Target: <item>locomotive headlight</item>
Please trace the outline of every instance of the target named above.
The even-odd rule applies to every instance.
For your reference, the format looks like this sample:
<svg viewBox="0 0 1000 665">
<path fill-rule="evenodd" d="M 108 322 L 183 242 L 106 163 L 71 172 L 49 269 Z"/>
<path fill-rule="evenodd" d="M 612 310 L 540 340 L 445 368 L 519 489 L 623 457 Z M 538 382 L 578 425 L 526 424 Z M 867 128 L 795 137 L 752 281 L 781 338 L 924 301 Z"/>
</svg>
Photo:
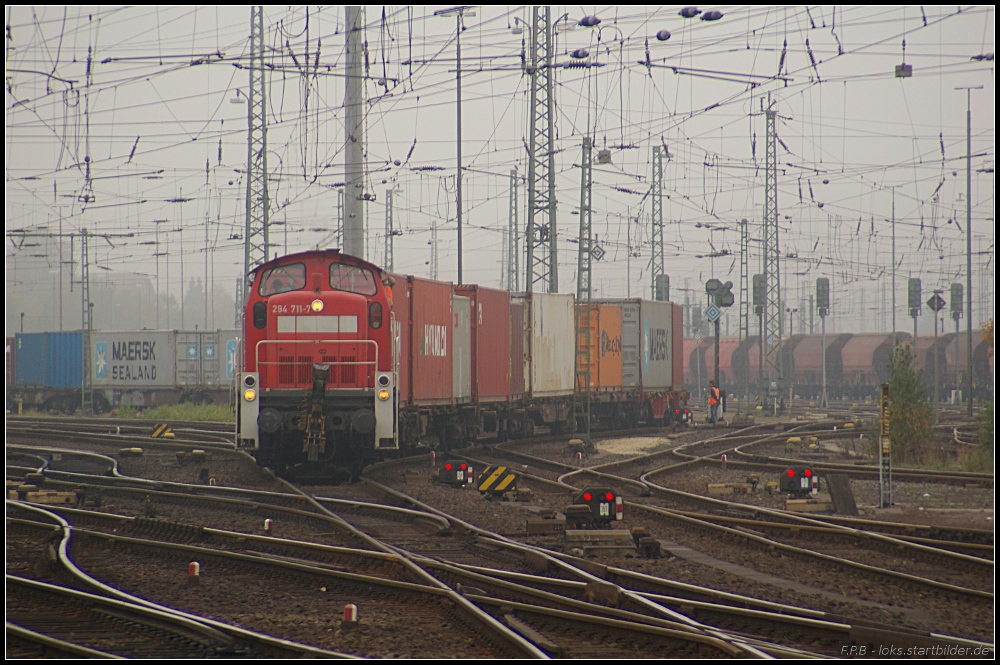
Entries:
<svg viewBox="0 0 1000 665">
<path fill-rule="evenodd" d="M 252 388 L 244 391 L 243 396 L 246 401 L 251 402 L 255 400 L 256 396 L 256 391 Z"/>
<path fill-rule="evenodd" d="M 389 400 L 390 395 L 389 390 L 385 389 L 380 389 L 377 394 L 378 398 L 383 401 Z"/>
<path fill-rule="evenodd" d="M 317 313 L 322 311 L 324 307 L 323 301 L 319 299 L 312 300 L 311 307 L 312 311 Z"/>
</svg>

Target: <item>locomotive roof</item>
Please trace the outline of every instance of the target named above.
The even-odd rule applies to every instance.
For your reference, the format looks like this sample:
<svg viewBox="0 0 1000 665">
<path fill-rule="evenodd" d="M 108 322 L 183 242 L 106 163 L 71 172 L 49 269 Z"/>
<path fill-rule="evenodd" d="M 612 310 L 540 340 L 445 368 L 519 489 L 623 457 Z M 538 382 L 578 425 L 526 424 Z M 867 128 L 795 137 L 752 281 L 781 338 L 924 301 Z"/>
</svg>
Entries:
<svg viewBox="0 0 1000 665">
<path fill-rule="evenodd" d="M 256 266 L 249 274 L 278 265 L 286 264 L 290 261 L 314 259 L 329 259 L 336 257 L 343 259 L 345 264 L 362 266 L 370 268 L 381 274 L 382 270 L 376 265 L 356 256 L 342 253 L 340 249 L 334 248 L 321 250 L 310 250 L 281 256 Z"/>
</svg>

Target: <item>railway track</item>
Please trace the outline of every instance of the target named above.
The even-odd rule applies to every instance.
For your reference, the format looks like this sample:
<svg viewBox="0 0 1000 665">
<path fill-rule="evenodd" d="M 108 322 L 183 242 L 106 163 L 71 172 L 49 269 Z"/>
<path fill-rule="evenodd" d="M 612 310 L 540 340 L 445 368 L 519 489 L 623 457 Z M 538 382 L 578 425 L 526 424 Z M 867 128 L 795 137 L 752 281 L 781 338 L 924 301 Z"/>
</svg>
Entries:
<svg viewBox="0 0 1000 665">
<path fill-rule="evenodd" d="M 227 615 L 238 623 L 259 625 L 266 630 L 337 645 L 339 651 L 362 654 L 405 655 L 434 654 L 446 636 L 461 639 L 459 653 L 482 657 L 541 655 L 531 644 L 481 612 L 462 597 L 425 575 L 424 584 L 389 580 L 263 554 L 257 556 L 162 541 L 74 529 L 61 518 L 39 508 L 25 507 L 37 514 L 47 514 L 61 526 L 64 535 L 60 548 L 60 564 L 91 585 L 135 603 L 140 600 L 115 588 L 140 588 L 144 597 L 167 597 L 172 605 L 184 607 L 200 616 Z M 344 627 L 332 635 L 315 623 L 329 623 L 351 599 L 357 599 L 369 614 L 355 627 Z M 170 583 L 171 578 L 185 573 L 192 558 L 205 565 L 198 585 Z M 80 571 L 80 565 L 100 575 L 102 582 Z M 376 645 L 367 643 L 374 633 L 382 637 Z M 279 606 L 287 602 L 293 603 L 282 612 Z M 38 528 L 53 528 L 42 523 Z"/>
<path fill-rule="evenodd" d="M 771 638 L 780 637 L 774 630 L 774 618 L 768 619 L 770 615 L 777 615 L 766 601 L 756 601 L 752 599 L 736 597 L 728 600 L 724 599 L 724 592 L 714 592 L 710 590 L 691 588 L 677 594 L 678 588 L 670 586 L 669 581 L 661 579 L 660 583 L 652 583 L 645 581 L 654 590 L 642 592 L 650 594 L 650 598 L 645 598 L 645 602 L 653 602 L 661 608 L 666 607 L 684 608 L 683 612 L 689 614 L 697 609 L 703 617 L 713 617 L 716 626 L 715 630 L 723 630 L 720 634 L 725 637 L 723 641 L 727 644 L 733 644 L 732 639 L 741 637 L 740 627 L 747 631 L 742 637 L 746 640 L 762 642 L 767 642 L 765 635 L 769 634 Z M 495 557 L 484 559 L 474 557 L 462 560 L 461 555 L 462 550 L 441 549 L 437 551 L 425 549 L 422 553 L 418 547 L 414 547 L 412 542 L 407 542 L 408 535 L 401 532 L 398 521 L 396 529 L 401 537 L 394 542 L 386 543 L 394 550 L 404 552 L 415 561 L 419 562 L 424 569 L 435 569 L 435 575 L 445 575 L 440 566 L 447 566 L 452 567 L 447 575 L 457 575 L 452 586 L 457 586 L 460 575 L 454 571 L 464 568 L 467 572 L 473 570 L 479 571 L 479 574 L 486 574 L 492 579 L 502 579 L 505 575 L 509 578 L 520 576 L 519 582 L 525 582 L 523 586 L 537 590 L 544 584 L 549 591 L 562 589 L 559 585 L 572 584 L 588 584 L 580 576 L 580 571 L 587 575 L 586 568 L 596 569 L 600 568 L 589 562 L 577 562 L 582 566 L 577 570 L 574 564 L 569 567 L 573 570 L 559 569 L 558 577 L 553 577 L 549 574 L 535 577 L 543 577 L 544 581 L 536 580 L 529 586 L 524 578 L 531 575 L 519 569 L 517 564 L 510 566 L 503 565 L 502 560 L 518 561 L 519 557 L 523 561 L 530 559 L 533 565 L 537 566 L 538 560 L 534 557 L 526 557 L 523 553 L 512 557 L 509 553 L 514 545 L 504 541 L 502 534 L 489 534 L 478 532 L 469 525 L 460 525 L 460 529 L 467 533 L 475 533 L 475 539 L 481 542 L 485 539 L 490 541 L 487 549 L 492 550 L 491 554 L 499 550 L 506 550 L 504 557 Z M 476 581 L 466 578 L 462 588 L 467 590 L 470 586 L 473 590 L 463 593 L 464 598 L 473 599 L 483 609 L 491 613 L 497 621 L 514 632 L 527 637 L 528 641 L 532 641 L 544 651 L 551 654 L 565 653 L 573 653 L 560 643 L 558 630 L 550 627 L 546 629 L 548 633 L 538 630 L 544 624 L 533 624 L 532 621 L 542 621 L 536 618 L 528 621 L 525 616 L 537 616 L 526 608 L 522 608 L 515 612 L 511 612 L 512 603 L 520 603 L 526 606 L 543 608 L 547 606 L 529 595 L 518 599 L 506 598 L 507 604 L 496 605 L 504 599 L 498 599 L 492 591 L 485 596 L 475 593 L 477 586 Z M 555 496 L 560 496 L 564 502 L 569 489 L 568 485 L 547 478 L 535 480 L 539 487 L 546 487 Z M 858 631 L 864 622 L 855 621 L 854 623 L 845 623 L 841 624 L 849 627 L 847 634 L 842 628 L 828 630 L 827 635 L 829 639 L 844 639 L 845 635 L 851 636 L 850 630 L 855 630 L 855 638 L 859 635 Z M 454 529 L 458 523 L 454 518 L 429 510 L 430 506 L 420 506 L 410 502 L 411 510 L 422 511 L 425 515 L 436 514 Z M 623 575 L 622 579 L 630 579 L 632 584 L 638 584 L 641 576 L 624 570 L 620 573 L 610 572 L 608 567 L 604 567 L 603 575 L 613 579 L 615 575 Z M 773 649 L 770 653 L 789 655 L 799 647 L 793 645 L 777 646 L 773 643 L 782 640 L 772 640 L 769 646 Z M 19 458 L 20 463 L 19 467 L 27 469 L 31 467 L 29 458 L 35 457 L 33 464 L 37 464 L 37 453 L 31 450 L 17 453 L 25 457 Z M 583 602 L 584 606 L 580 611 L 594 613 L 594 603 L 580 598 L 580 588 L 575 588 L 576 602 Z M 386 532 L 392 531 L 394 527 L 389 522 L 379 522 L 378 524 L 368 523 L 372 531 L 382 529 Z M 760 612 L 759 616 L 749 618 L 734 615 L 730 609 L 753 612 Z M 295 558 L 308 560 L 311 555 L 300 552 L 296 554 L 279 554 L 272 552 L 283 558 Z M 810 612 L 800 609 L 798 618 L 809 621 L 824 620 L 809 616 Z M 215 488 L 205 487 L 197 489 L 213 492 L 232 490 L 234 492 L 247 492 L 233 488 Z M 939 642 L 946 642 L 950 638 L 925 634 L 921 639 L 925 639 Z M 287 501 L 293 492 L 285 487 L 284 491 L 271 493 L 278 495 L 283 501 Z M 331 497 L 327 498 L 319 497 L 321 505 L 330 504 L 331 508 L 338 509 L 334 504 L 337 500 Z M 892 627 L 884 625 L 879 626 L 876 622 L 875 627 L 865 628 L 870 631 L 887 630 L 892 634 Z M 546 460 L 548 467 L 555 473 L 559 471 L 558 463 L 553 464 L 551 460 Z M 550 610 L 573 613 L 573 608 L 565 608 L 549 607 Z M 338 514 L 340 518 L 345 519 L 351 517 L 342 509 Z M 424 538 L 424 533 L 411 534 L 419 541 Z M 672 588 L 676 595 L 671 596 L 662 592 Z M 790 609 L 785 608 L 779 614 L 789 616 Z M 765 625 L 770 619 L 771 625 L 770 633 L 765 629 Z M 731 606 L 737 604 L 749 605 L 749 607 L 738 608 Z M 149 485 L 140 484 L 135 489 L 141 490 Z M 835 655 L 832 651 L 824 651 L 821 648 L 820 653 Z M 806 628 L 799 626 L 800 633 L 804 636 Z M 393 501 L 397 504 L 405 499 L 397 497 Z M 359 507 L 355 510 L 363 511 L 371 509 Z M 370 514 L 366 518 L 363 513 L 359 513 L 365 519 L 371 520 Z M 494 606 L 501 607 L 498 611 L 490 610 Z M 365 526 L 356 520 L 354 526 Z M 629 621 L 635 621 L 634 617 L 620 620 Z M 909 640 L 917 639 L 910 635 L 904 639 Z M 48 472 L 55 474 L 60 472 L 53 469 Z M 658 600 L 651 600 L 652 596 L 659 596 Z M 411 552 L 407 551 L 407 547 L 418 551 Z M 553 565 L 549 559 L 546 568 Z M 479 591 L 484 589 L 480 588 L 486 583 L 480 583 Z M 405 461 L 398 463 L 404 465 L 409 463 Z M 557 555 L 565 559 L 567 555 Z M 620 479 L 624 481 L 631 481 L 631 479 Z M 545 621 L 554 621 L 554 619 L 545 619 Z M 748 628 L 755 624 L 757 628 Z M 127 478 L 121 482 L 128 482 Z M 838 622 L 830 620 L 832 624 Z M 543 644 L 553 648 L 546 648 Z M 497 561 L 501 562 L 498 568 Z M 132 483 L 137 479 L 131 479 Z M 377 508 L 375 514 L 379 514 Z M 729 609 L 718 609 L 718 607 Z M 115 480 L 110 482 L 120 482 Z"/>
<path fill-rule="evenodd" d="M 675 594 L 682 592 L 682 596 L 672 596 L 676 606 L 692 607 L 687 600 L 707 601 L 707 606 L 704 610 L 706 616 L 711 615 L 713 611 L 721 611 L 723 616 L 728 616 L 728 610 L 718 610 L 712 601 L 734 602 L 742 605 L 744 609 L 758 603 L 757 607 L 762 607 L 767 604 L 744 597 L 726 598 L 726 594 L 688 585 L 682 585 L 653 576 L 644 575 L 620 568 L 611 573 L 611 567 L 574 559 L 574 563 L 605 580 L 628 584 L 632 589 L 640 585 L 659 591 L 669 590 Z M 849 626 L 847 634 L 853 630 L 855 635 L 860 635 L 865 631 L 881 631 L 884 635 L 893 633 L 896 627 L 889 624 L 859 620 L 844 619 L 841 617 L 831 622 Z M 910 637 L 896 638 L 898 643 L 909 641 L 916 643 L 922 641 L 928 642 L 946 641 L 952 638 L 919 631 L 910 631 Z M 759 610 L 762 614 L 750 618 L 744 617 L 736 619 L 729 625 L 757 623 L 763 624 L 776 606 L 772 605 L 766 609 Z M 436 510 L 409 496 L 414 507 L 420 507 L 426 510 Z M 496 534 L 490 535 L 487 530 L 479 529 L 481 537 L 496 539 Z M 403 493 L 383 486 L 384 490 L 400 497 L 406 497 Z M 841 636 L 837 639 L 843 639 L 845 633 L 842 627 L 833 631 Z M 786 615 L 794 610 L 786 607 L 782 609 L 781 614 Z M 467 523 L 466 527 L 472 530 L 477 528 Z M 565 559 L 573 559 L 564 555 L 555 555 Z M 812 615 L 801 618 L 812 619 Z M 801 624 L 797 630 L 804 630 Z M 803 609 L 797 611 L 807 614 Z M 823 630 L 831 629 L 828 625 Z M 812 638 L 817 639 L 814 632 Z M 448 516 L 454 520 L 458 518 Z"/>
<path fill-rule="evenodd" d="M 50 649 L 80 657 L 178 658 L 292 658 L 299 657 L 343 658 L 344 654 L 255 635 L 248 631 L 227 630 L 223 626 L 214 627 L 181 616 L 164 608 L 160 610 L 8 574 L 6 580 L 7 634 L 22 645 L 12 654 L 8 643 L 7 657 L 26 656 L 26 644 L 34 645 L 32 650 L 50 654 Z"/>
<path fill-rule="evenodd" d="M 652 482 L 650 478 L 656 471 L 645 474 L 638 482 L 608 474 L 563 465 L 567 470 L 556 482 L 566 486 L 574 477 L 586 475 L 597 478 L 599 483 L 628 489 L 635 494 L 645 494 L 642 490 L 673 499 L 678 497 L 712 510 L 742 511 L 750 517 L 742 518 L 681 511 L 632 501 L 625 502 L 630 509 L 641 511 L 652 520 L 663 520 L 750 540 L 771 550 L 779 550 L 794 556 L 815 558 L 826 564 L 844 567 L 859 575 L 876 578 L 880 584 L 887 581 L 908 586 L 921 585 L 961 597 L 992 602 L 993 596 L 988 591 L 940 581 L 860 561 L 850 555 L 832 556 L 822 551 L 811 540 L 808 544 L 801 541 L 821 535 L 824 539 L 855 548 L 869 549 L 882 553 L 877 556 L 884 559 L 887 553 L 894 555 L 902 548 L 908 556 L 935 564 L 929 569 L 941 577 L 953 577 L 953 568 L 960 567 L 967 572 L 958 579 L 975 582 L 983 578 L 992 580 L 994 569 L 993 560 L 955 552 L 938 544 L 930 545 L 838 525 L 834 527 L 814 523 L 806 517 L 772 509 L 755 509 L 745 505 L 679 492 Z M 764 537 L 763 530 L 787 539 L 794 536 L 795 545 Z M 912 568 L 907 559 L 896 561 L 897 568 Z M 469 455 L 464 458 L 477 464 L 485 464 L 485 460 Z M 780 517 L 782 522 L 764 521 L 770 516 Z M 989 549 L 980 552 L 988 555 Z"/>
</svg>

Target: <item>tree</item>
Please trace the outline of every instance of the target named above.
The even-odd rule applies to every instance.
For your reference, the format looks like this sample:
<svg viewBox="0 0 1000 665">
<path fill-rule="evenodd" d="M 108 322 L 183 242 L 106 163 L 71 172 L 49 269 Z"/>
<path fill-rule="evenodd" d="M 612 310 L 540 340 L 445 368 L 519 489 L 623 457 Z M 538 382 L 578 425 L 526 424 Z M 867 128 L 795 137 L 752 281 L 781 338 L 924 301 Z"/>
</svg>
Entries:
<svg viewBox="0 0 1000 665">
<path fill-rule="evenodd" d="M 933 439 L 933 411 L 928 399 L 927 391 L 921 380 L 921 375 L 915 364 L 915 355 L 910 345 L 899 345 L 890 356 L 889 365 L 890 420 L 889 424 L 893 463 L 923 462 L 929 453 Z"/>
</svg>

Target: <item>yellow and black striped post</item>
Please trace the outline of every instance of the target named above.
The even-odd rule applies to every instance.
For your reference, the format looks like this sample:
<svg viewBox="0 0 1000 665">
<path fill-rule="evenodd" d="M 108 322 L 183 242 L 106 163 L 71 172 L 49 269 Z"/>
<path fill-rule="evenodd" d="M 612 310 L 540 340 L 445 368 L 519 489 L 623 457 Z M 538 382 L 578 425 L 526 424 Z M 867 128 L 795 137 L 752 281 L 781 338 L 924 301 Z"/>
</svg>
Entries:
<svg viewBox="0 0 1000 665">
<path fill-rule="evenodd" d="M 174 438 L 175 436 L 170 425 L 163 423 L 155 426 L 152 431 L 151 436 L 153 438 Z"/>
<path fill-rule="evenodd" d="M 477 480 L 477 487 L 480 492 L 496 495 L 502 494 L 508 491 L 516 490 L 518 477 L 516 473 L 505 466 L 489 466 L 480 474 Z"/>
</svg>

